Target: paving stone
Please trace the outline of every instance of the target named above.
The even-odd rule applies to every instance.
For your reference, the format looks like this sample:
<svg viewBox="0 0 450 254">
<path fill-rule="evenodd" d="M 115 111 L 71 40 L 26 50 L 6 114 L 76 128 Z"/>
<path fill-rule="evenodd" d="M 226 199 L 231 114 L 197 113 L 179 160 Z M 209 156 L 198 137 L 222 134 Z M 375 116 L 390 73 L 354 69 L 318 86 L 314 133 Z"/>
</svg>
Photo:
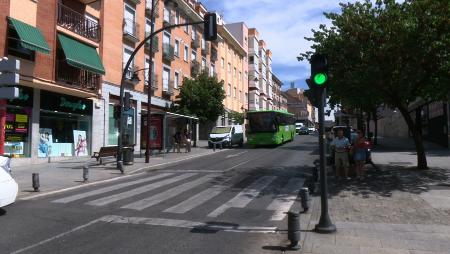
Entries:
<svg viewBox="0 0 450 254">
<path fill-rule="evenodd" d="M 360 246 L 382 248 L 381 241 L 378 239 L 374 238 L 360 237 L 352 236 L 348 236 L 336 235 L 336 245 Z"/>
<path fill-rule="evenodd" d="M 325 244 L 314 244 L 313 247 L 312 251 L 313 253 L 322 254 L 360 254 L 360 247 L 348 246 L 341 246 Z"/>
<path fill-rule="evenodd" d="M 383 248 L 363 247 L 362 247 L 360 248 L 361 254 L 409 254 L 411 253 L 407 250 L 403 249 Z"/>
<path fill-rule="evenodd" d="M 416 250 L 412 250 L 411 249 L 410 254 L 450 254 L 450 251 L 446 252 L 439 252 L 423 251 Z"/>
</svg>

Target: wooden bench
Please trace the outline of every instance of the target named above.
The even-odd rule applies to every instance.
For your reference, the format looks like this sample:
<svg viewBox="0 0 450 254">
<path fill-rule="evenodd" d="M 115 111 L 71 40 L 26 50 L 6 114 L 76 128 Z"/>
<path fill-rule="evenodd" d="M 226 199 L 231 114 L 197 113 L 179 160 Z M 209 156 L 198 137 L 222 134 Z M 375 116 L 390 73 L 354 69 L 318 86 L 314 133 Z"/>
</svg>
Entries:
<svg viewBox="0 0 450 254">
<path fill-rule="evenodd" d="M 116 157 L 117 155 L 117 151 L 118 147 L 116 146 L 106 146 L 100 148 L 99 152 L 94 152 L 94 154 L 92 157 L 92 158 L 96 158 L 97 161 L 99 161 L 99 165 L 103 164 L 102 158 L 107 157 Z"/>
</svg>

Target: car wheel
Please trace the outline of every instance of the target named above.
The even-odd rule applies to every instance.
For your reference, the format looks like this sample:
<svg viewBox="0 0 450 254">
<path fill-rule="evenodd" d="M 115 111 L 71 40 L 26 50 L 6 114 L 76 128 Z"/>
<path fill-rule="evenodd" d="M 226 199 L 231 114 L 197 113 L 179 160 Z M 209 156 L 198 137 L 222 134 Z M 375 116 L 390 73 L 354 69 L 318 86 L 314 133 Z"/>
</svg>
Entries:
<svg viewBox="0 0 450 254">
<path fill-rule="evenodd" d="M 243 147 L 243 141 L 242 139 L 239 143 L 239 147 Z"/>
</svg>

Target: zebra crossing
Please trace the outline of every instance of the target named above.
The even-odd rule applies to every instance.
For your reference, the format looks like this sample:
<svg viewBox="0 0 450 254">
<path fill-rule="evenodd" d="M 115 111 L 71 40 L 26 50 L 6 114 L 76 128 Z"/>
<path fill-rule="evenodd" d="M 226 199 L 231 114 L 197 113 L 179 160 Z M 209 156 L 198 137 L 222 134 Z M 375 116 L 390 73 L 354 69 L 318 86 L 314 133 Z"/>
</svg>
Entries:
<svg viewBox="0 0 450 254">
<path fill-rule="evenodd" d="M 267 203 L 263 205 L 258 202 L 258 206 L 264 206 L 264 210 L 272 214 L 270 221 L 280 221 L 284 219 L 287 211 L 291 209 L 297 199 L 297 195 L 305 180 L 299 177 L 294 177 L 287 179 L 281 179 L 277 176 L 271 176 L 265 175 L 252 177 L 251 179 L 238 179 L 238 183 L 245 183 L 246 187 L 241 185 L 237 192 L 232 177 L 224 177 L 217 173 L 169 173 L 165 172 L 155 174 L 144 178 L 125 182 L 59 198 L 50 202 L 58 204 L 82 203 L 87 206 L 102 207 L 109 205 L 117 205 L 117 209 L 124 209 L 142 211 L 162 203 L 166 206 L 161 209 L 161 213 L 174 214 L 186 214 L 210 202 L 215 204 L 206 216 L 208 218 L 216 218 L 221 216 L 231 208 L 245 209 L 253 201 L 261 196 L 263 191 L 269 188 L 274 191 L 264 199 Z M 191 195 L 177 203 L 170 203 L 166 205 L 165 201 L 175 200 L 180 196 L 193 192 Z M 214 201 L 223 200 L 220 204 Z M 213 184 L 213 180 L 221 182 Z"/>
</svg>

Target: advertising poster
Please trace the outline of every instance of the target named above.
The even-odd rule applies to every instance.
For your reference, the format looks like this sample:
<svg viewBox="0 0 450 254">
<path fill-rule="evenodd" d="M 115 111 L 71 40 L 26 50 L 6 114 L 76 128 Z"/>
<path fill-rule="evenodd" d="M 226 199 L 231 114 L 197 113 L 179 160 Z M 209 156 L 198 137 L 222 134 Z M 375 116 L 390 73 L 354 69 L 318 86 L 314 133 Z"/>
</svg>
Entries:
<svg viewBox="0 0 450 254">
<path fill-rule="evenodd" d="M 39 129 L 40 137 L 40 141 L 38 149 L 38 157 L 41 158 L 46 157 L 51 155 L 51 150 L 53 141 L 52 130 L 53 129 L 45 128 L 41 128 Z"/>
<path fill-rule="evenodd" d="M 74 146 L 75 152 L 75 156 L 87 156 L 88 154 L 88 143 L 86 135 L 86 131 L 77 130 L 73 130 Z"/>
<path fill-rule="evenodd" d="M 152 116 L 151 119 L 150 141 L 150 148 L 153 149 L 160 150 L 162 149 L 163 131 L 163 121 L 162 116 Z M 147 128 L 147 121 L 146 117 L 143 117 L 141 133 L 142 133 L 141 140 L 141 149 L 145 149 L 146 144 Z"/>
</svg>

